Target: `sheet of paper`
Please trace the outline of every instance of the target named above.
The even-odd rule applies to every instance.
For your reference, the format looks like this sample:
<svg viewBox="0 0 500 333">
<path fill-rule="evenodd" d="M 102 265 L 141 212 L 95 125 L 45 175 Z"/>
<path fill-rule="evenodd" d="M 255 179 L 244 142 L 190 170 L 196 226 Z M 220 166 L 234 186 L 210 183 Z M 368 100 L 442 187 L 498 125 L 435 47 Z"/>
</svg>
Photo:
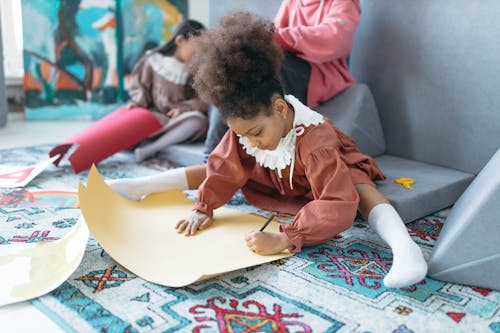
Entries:
<svg viewBox="0 0 500 333">
<path fill-rule="evenodd" d="M 54 156 L 48 159 L 31 166 L 14 166 L 0 165 L 0 187 L 24 187 L 33 179 L 54 162 L 60 156 Z"/>
<path fill-rule="evenodd" d="M 92 164 L 97 163 L 114 154 L 138 143 L 159 131 L 162 129 L 162 125 L 149 110 L 141 108 L 130 108 L 123 106 L 93 124 L 85 130 L 55 147 L 49 152 L 50 156 L 61 155 L 54 163 L 58 165 L 64 157 L 68 158 L 74 171 L 78 173 L 91 167 Z"/>
<path fill-rule="evenodd" d="M 121 197 L 110 189 L 93 166 L 86 186 L 80 184 L 79 197 L 82 213 L 92 234 L 111 257 L 130 271 L 148 281 L 162 285 L 173 287 L 179 287 L 223 273 L 280 259 L 292 255 L 288 253 L 269 256 L 261 256 L 250 251 L 245 244 L 244 237 L 250 231 L 259 229 L 267 219 L 259 216 L 246 214 L 223 207 L 215 211 L 213 224 L 208 228 L 189 237 L 177 233 L 174 227 L 177 221 L 188 216 L 191 212 L 194 205 L 181 191 L 172 191 L 150 195 L 140 202 L 131 201 Z M 278 232 L 279 224 L 273 221 L 265 230 Z"/>
<path fill-rule="evenodd" d="M 83 257 L 89 235 L 88 229 L 83 220 L 79 220 L 64 237 L 54 241 L 32 242 L 17 243 L 13 240 L 6 245 L 0 245 L 0 306 L 30 299 L 43 295 L 55 289 L 67 279 L 77 268 Z"/>
</svg>

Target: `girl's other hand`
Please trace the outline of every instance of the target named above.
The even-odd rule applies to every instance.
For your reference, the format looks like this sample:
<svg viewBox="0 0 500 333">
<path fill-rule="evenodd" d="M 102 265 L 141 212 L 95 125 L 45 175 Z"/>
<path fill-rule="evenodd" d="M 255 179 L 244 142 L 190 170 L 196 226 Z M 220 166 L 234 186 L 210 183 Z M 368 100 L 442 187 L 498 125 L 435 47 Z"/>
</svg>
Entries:
<svg viewBox="0 0 500 333">
<path fill-rule="evenodd" d="M 138 105 L 133 102 L 130 102 L 127 106 L 128 109 L 130 109 L 138 107 Z"/>
<path fill-rule="evenodd" d="M 175 228 L 178 233 L 186 232 L 185 233 L 186 236 L 194 235 L 198 230 L 202 230 L 208 227 L 212 224 L 212 219 L 207 215 L 199 211 L 195 211 L 189 215 L 186 219 L 181 220 L 176 224 Z"/>
<path fill-rule="evenodd" d="M 167 112 L 167 116 L 172 117 L 170 118 L 174 118 L 180 115 L 181 113 L 181 112 L 178 108 L 174 108 L 172 109 Z"/>
<path fill-rule="evenodd" d="M 253 231 L 246 235 L 245 240 L 247 246 L 251 251 L 256 253 L 260 255 L 268 255 L 277 254 L 293 246 L 286 234 L 281 232 L 277 233 L 273 232 L 262 232 L 257 230 Z"/>
</svg>

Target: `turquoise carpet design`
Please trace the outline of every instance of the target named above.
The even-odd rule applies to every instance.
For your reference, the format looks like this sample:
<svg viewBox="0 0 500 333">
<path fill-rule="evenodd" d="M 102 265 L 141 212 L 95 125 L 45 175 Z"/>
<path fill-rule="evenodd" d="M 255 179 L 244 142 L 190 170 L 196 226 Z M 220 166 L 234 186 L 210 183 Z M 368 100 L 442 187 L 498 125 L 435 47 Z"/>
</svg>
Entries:
<svg viewBox="0 0 500 333">
<path fill-rule="evenodd" d="M 391 268 L 392 256 L 388 248 L 363 221 L 356 221 L 352 228 L 326 243 L 304 249 L 293 257 L 258 266 L 236 271 L 182 288 L 169 288 L 146 282 L 119 265 L 103 251 L 93 238 L 89 240 L 82 263 L 70 278 L 49 294 L 31 302 L 67 332 L 222 332 L 226 333 L 261 332 L 394 332 L 398 333 L 437 332 L 489 332 L 500 333 L 500 292 L 487 289 L 449 283 L 428 278 L 408 288 L 388 289 L 382 283 L 383 276 Z M 75 197 L 78 181 L 86 182 L 87 172 L 76 176 L 67 164 L 61 168 L 51 167 L 22 189 L 0 189 L 0 246 L 22 241 L 31 242 L 56 240 L 76 222 L 80 214 Z M 121 152 L 97 166 L 104 177 L 130 177 L 150 174 L 172 167 L 159 157 L 137 165 L 130 152 Z M 446 209 L 406 225 L 428 259 L 447 215 Z M 0 160 L 5 164 L 34 163 L 47 157 L 51 146 L 37 146 L 26 148 L 0 150 Z M 236 194 L 228 205 L 232 208 L 267 216 L 270 212 L 258 210 L 247 203 L 241 194 Z M 279 215 L 278 220 L 286 223 L 292 219 L 289 215 Z M 195 192 L 188 192 L 189 197 L 194 199 Z M 164 264 L 169 265 L 167 256 Z"/>
</svg>

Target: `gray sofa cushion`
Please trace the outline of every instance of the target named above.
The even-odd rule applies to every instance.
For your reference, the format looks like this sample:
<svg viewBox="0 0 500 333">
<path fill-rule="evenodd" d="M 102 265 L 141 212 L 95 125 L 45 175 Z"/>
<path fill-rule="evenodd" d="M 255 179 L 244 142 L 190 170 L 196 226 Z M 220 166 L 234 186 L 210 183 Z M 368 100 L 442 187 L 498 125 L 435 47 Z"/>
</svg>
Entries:
<svg viewBox="0 0 500 333">
<path fill-rule="evenodd" d="M 463 192 L 474 178 L 474 175 L 460 171 L 388 155 L 383 155 L 375 158 L 377 163 L 386 176 L 386 180 L 377 182 L 377 187 L 382 194 L 392 203 L 401 216 L 404 222 L 407 223 L 452 205 Z M 395 179 L 406 177 L 412 178 L 415 182 L 409 190 L 400 185 L 395 183 Z"/>
<path fill-rule="evenodd" d="M 500 231 L 500 212 L 498 205 L 500 194 L 500 148 L 482 170 L 463 194 L 457 201 L 447 218 L 436 243 L 429 261 L 429 275 L 434 278 L 451 282 L 478 286 L 500 290 L 500 243 L 499 239 Z"/>
<path fill-rule="evenodd" d="M 190 144 L 178 144 L 170 146 L 162 150 L 159 157 L 166 159 L 171 162 L 174 166 L 186 166 L 204 164 L 204 146 L 203 142 L 198 142 Z"/>
<path fill-rule="evenodd" d="M 371 156 L 375 156 L 383 154 L 386 148 L 384 136 L 377 109 L 372 95 L 369 88 L 364 84 L 354 84 L 336 96 L 317 107 L 316 110 L 330 119 L 335 126 L 355 140 L 360 150 L 364 153 Z"/>
<path fill-rule="evenodd" d="M 359 27 L 355 35 L 353 50 L 350 59 L 350 70 L 358 82 L 366 83 L 373 94 L 382 123 L 388 154 L 460 170 L 476 175 L 500 146 L 500 29 L 498 23 L 500 12 L 500 1 L 494 0 L 441 1 L 431 0 L 407 1 L 381 0 L 361 0 L 362 15 Z"/>
<path fill-rule="evenodd" d="M 258 0 L 254 0 L 250 1 L 246 0 L 208 0 L 208 8 L 209 20 L 208 25 L 210 28 L 216 25 L 221 17 L 232 11 L 250 11 L 270 20 L 273 20 L 280 6 L 280 1 Z"/>
</svg>

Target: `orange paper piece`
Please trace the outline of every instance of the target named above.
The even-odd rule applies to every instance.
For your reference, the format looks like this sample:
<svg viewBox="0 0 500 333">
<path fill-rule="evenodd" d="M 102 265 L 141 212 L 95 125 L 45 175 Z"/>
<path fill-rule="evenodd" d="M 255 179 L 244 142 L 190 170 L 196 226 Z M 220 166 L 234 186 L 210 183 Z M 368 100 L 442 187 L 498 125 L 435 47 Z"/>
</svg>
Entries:
<svg viewBox="0 0 500 333">
<path fill-rule="evenodd" d="M 250 251 L 244 240 L 245 235 L 253 230 L 258 230 L 267 220 L 260 216 L 247 214 L 223 207 L 215 210 L 213 224 L 208 228 L 190 237 L 177 233 L 175 227 L 176 222 L 191 214 L 194 203 L 186 198 L 183 192 L 176 190 L 151 195 L 140 201 L 130 201 L 116 194 L 104 181 L 95 167 L 91 167 L 87 185 L 80 184 L 79 197 L 82 214 L 93 236 L 113 259 L 135 274 L 148 281 L 171 287 L 181 287 L 223 273 L 269 262 L 293 255 L 289 253 L 266 256 L 261 256 Z M 271 222 L 265 231 L 278 232 L 280 225 L 276 222 Z"/>
<path fill-rule="evenodd" d="M 91 167 L 92 164 L 97 163 L 114 154 L 130 147 L 149 137 L 162 129 L 162 125 L 153 114 L 149 110 L 141 108 L 130 108 L 124 106 L 104 117 L 85 130 L 61 144 L 53 148 L 50 152 L 50 156 L 61 155 L 53 164 L 58 165 L 64 156 L 75 146 L 76 148 L 68 158 L 76 174 Z"/>
<path fill-rule="evenodd" d="M 411 185 L 412 185 L 416 182 L 411 178 L 403 177 L 405 178 L 399 178 L 395 180 L 395 184 L 396 183 L 403 186 L 406 189 L 411 189 Z"/>
</svg>

